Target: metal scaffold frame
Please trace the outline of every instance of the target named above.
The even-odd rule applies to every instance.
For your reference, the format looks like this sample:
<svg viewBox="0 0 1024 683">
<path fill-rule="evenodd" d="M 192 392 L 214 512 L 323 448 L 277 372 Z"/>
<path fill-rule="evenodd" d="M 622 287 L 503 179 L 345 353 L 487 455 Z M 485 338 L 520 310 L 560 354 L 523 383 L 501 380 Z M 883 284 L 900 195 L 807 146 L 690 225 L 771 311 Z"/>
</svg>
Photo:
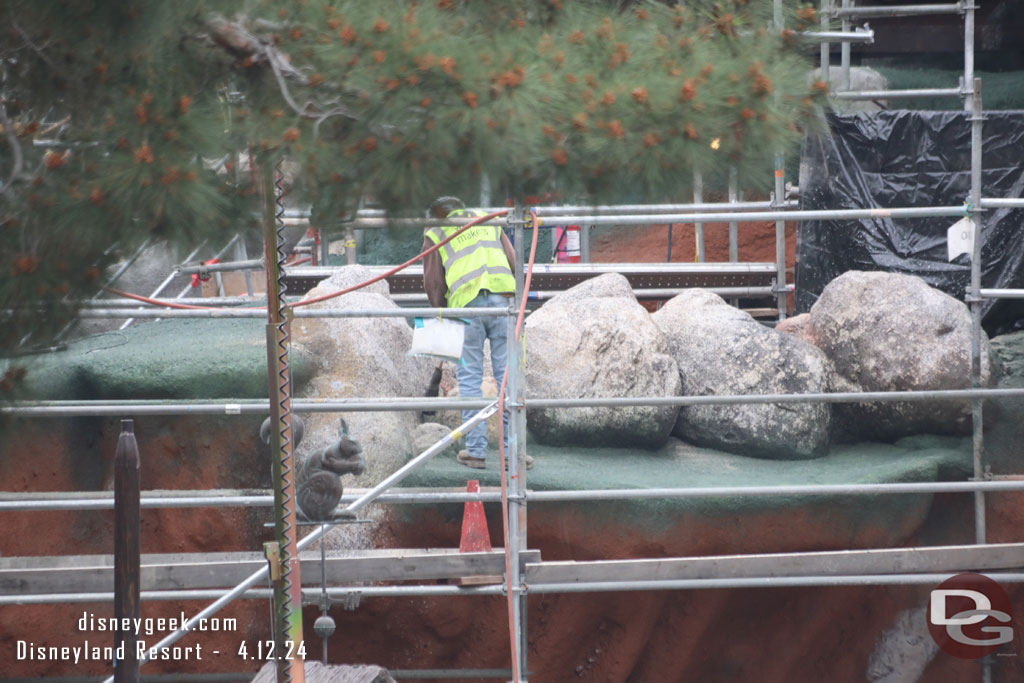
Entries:
<svg viewBox="0 0 1024 683">
<path fill-rule="evenodd" d="M 787 315 L 785 221 L 804 219 L 856 219 L 874 217 L 970 217 L 976 224 L 967 301 L 972 316 L 970 389 L 938 391 L 580 399 L 525 398 L 524 385 L 525 344 L 514 336 L 516 314 L 525 296 L 523 268 L 516 269 L 516 297 L 507 309 L 452 309 L 418 308 L 347 311 L 295 310 L 296 317 L 508 316 L 512 344 L 508 364 L 509 448 L 511 452 L 508 504 L 512 621 L 521 682 L 527 680 L 527 594 L 532 593 L 751 587 L 936 584 L 947 576 L 939 569 L 878 570 L 869 551 L 851 551 L 849 567 L 865 567 L 864 571 L 796 574 L 772 564 L 772 557 L 794 558 L 798 552 L 769 556 L 732 556 L 732 567 L 752 562 L 762 574 L 713 576 L 650 580 L 634 562 L 628 575 L 597 579 L 607 562 L 576 570 L 547 562 L 523 565 L 519 557 L 527 548 L 527 503 L 739 496 L 890 495 L 922 493 L 971 493 L 974 497 L 975 545 L 948 546 L 948 554 L 999 551 L 986 540 L 985 493 L 1024 491 L 1024 480 L 993 480 L 984 467 L 983 400 L 1024 396 L 1024 389 L 985 389 L 981 381 L 981 305 L 986 298 L 1024 298 L 1024 290 L 982 289 L 981 277 L 984 213 L 987 208 L 1024 208 L 1024 199 L 982 197 L 982 83 L 974 77 L 974 25 L 976 5 L 969 0 L 946 4 L 855 8 L 853 0 L 822 0 L 820 40 L 841 42 L 841 89 L 833 95 L 839 100 L 946 95 L 963 97 L 971 132 L 971 189 L 965 205 L 921 208 L 901 207 L 835 211 L 798 211 L 785 197 L 785 161 L 781 154 L 775 159 L 775 192 L 769 202 L 743 202 L 731 179 L 728 204 L 704 204 L 701 178 L 695 178 L 694 204 L 578 207 L 537 207 L 536 212 L 546 223 L 624 224 L 730 222 L 730 261 L 736 261 L 736 222 L 760 220 L 776 221 L 776 282 L 773 288 L 780 320 Z M 909 401 L 969 398 L 972 409 L 973 476 L 969 481 L 875 484 L 531 491 L 519 459 L 526 455 L 526 409 L 654 405 L 722 405 L 759 403 Z M 863 39 L 863 32 L 850 29 L 852 18 L 955 12 L 965 16 L 964 75 L 960 88 L 909 91 L 850 92 L 850 41 Z M 409 411 L 466 408 L 481 412 L 371 489 L 347 492 L 341 504 L 352 513 L 373 502 L 384 504 L 429 504 L 473 501 L 500 502 L 502 496 L 492 489 L 477 493 L 449 490 L 404 492 L 389 490 L 451 443 L 455 434 L 464 433 L 499 410 L 495 401 L 387 397 L 290 401 L 292 412 Z M 267 414 L 266 400 L 213 401 L 27 401 L 0 408 L 0 413 L 18 417 L 228 414 Z M 206 619 L 237 598 L 268 599 L 274 592 L 256 586 L 269 576 L 265 566 L 228 591 L 204 589 L 143 591 L 143 600 L 216 599 L 191 621 Z M 142 508 L 170 508 L 275 505 L 270 493 L 232 492 L 155 492 L 142 495 Z M 0 511 L 110 509 L 114 502 L 108 494 L 0 494 Z M 376 586 L 324 588 L 333 601 L 349 596 L 506 595 L 506 586 Z M 83 317 L 264 317 L 267 312 L 232 309 L 175 311 L 138 310 L 136 302 L 89 301 Z M 0 596 L 0 604 L 107 601 L 107 592 Z M 523 264 L 527 222 L 521 204 L 510 211 L 507 221 L 519 264 Z M 346 229 L 346 242 L 353 240 L 351 230 L 379 228 L 387 222 L 382 214 L 364 209 Z M 243 254 L 238 262 L 203 267 L 203 272 L 263 268 L 263 261 L 246 261 Z M 831 57 L 827 41 L 821 44 L 821 78 L 830 80 Z M 322 539 L 326 528 L 321 525 L 296 544 L 299 551 Z M 171 645 L 189 632 L 184 628 L 161 640 L 156 649 Z M 1024 573 L 993 573 L 1004 582 L 1024 582 Z M 216 298 L 219 306 L 253 301 L 252 297 Z M 303 604 L 315 603 L 321 593 L 301 588 Z M 661 558 L 660 563 L 699 563 L 702 558 Z M 991 661 L 982 664 L 982 681 L 991 681 Z M 889 550 L 902 558 L 921 550 L 902 548 Z M 775 0 L 777 29 L 782 27 L 781 0 Z M 830 32 L 832 19 L 841 19 L 842 31 Z M 702 253 L 702 230 L 697 230 L 697 253 Z M 285 215 L 284 223 L 302 221 L 301 217 Z M 547 571 L 549 579 L 530 582 Z M 490 674 L 507 678 L 508 671 Z"/>
</svg>

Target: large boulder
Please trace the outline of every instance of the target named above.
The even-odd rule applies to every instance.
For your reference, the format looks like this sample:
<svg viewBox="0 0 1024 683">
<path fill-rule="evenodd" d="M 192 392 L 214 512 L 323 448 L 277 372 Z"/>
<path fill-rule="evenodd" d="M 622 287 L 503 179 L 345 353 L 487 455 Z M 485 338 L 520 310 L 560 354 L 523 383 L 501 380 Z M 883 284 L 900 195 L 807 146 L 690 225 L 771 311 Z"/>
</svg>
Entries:
<svg viewBox="0 0 1024 683">
<path fill-rule="evenodd" d="M 618 274 L 606 274 L 586 281 L 557 295 L 528 317 L 525 324 L 526 348 L 526 391 L 528 397 L 565 398 L 678 396 L 680 388 L 678 367 L 669 352 L 667 341 L 648 313 L 637 301 L 626 279 Z M 659 447 L 665 443 L 675 422 L 678 409 L 674 406 L 634 406 L 528 410 L 527 421 L 530 431 L 539 442 L 552 445 L 625 446 Z"/>
<path fill-rule="evenodd" d="M 761 325 L 748 314 L 729 305 L 718 296 L 705 290 L 693 289 L 674 297 L 653 315 L 653 319 L 664 333 L 680 370 L 683 394 L 696 396 L 750 394 L 813 393 L 830 391 L 832 370 L 827 358 L 820 350 L 797 337 L 781 333 Z M 696 444 L 744 455 L 778 459 L 805 459 L 826 455 L 829 446 L 831 408 L 825 403 L 790 403 L 683 406 L 673 434 Z"/>
<path fill-rule="evenodd" d="M 971 315 L 965 304 L 912 276 L 891 273 L 850 271 L 829 282 L 810 312 L 813 337 L 832 362 L 837 374 L 837 391 L 891 391 L 964 389 L 971 386 Z M 919 401 L 837 404 L 835 410 L 844 438 L 891 440 L 916 433 L 967 434 L 972 420 L 968 401 Z M 982 383 L 988 385 L 991 375 L 989 338 L 982 334 Z"/>
<path fill-rule="evenodd" d="M 407 356 L 413 332 L 404 318 L 296 318 L 291 325 L 295 344 L 310 352 L 320 367 L 314 377 L 295 397 L 301 398 L 384 397 L 414 397 L 423 395 L 429 383 L 433 367 L 431 360 Z M 413 450 L 412 436 L 420 420 L 417 411 L 393 412 L 350 412 L 344 414 L 352 437 L 361 443 L 367 471 L 356 479 L 345 477 L 345 485 L 368 486 L 378 483 L 407 461 Z M 345 310 L 399 308 L 391 300 L 387 281 L 381 281 L 363 289 L 309 306 Z M 329 413 L 314 413 L 306 417 L 306 434 L 299 450 L 304 454 L 315 452 L 338 438 L 338 415 Z M 345 266 L 306 294 L 305 300 L 342 290 L 371 278 L 374 273 L 364 266 Z"/>
</svg>

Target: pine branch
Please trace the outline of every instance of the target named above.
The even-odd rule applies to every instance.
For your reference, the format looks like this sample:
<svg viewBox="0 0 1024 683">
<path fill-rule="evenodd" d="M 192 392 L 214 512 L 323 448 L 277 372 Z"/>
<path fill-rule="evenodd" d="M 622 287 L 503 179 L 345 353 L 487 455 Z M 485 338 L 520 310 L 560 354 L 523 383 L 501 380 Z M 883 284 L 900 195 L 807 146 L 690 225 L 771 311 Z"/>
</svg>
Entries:
<svg viewBox="0 0 1024 683">
<path fill-rule="evenodd" d="M 12 124 L 8 116 L 6 109 L 6 101 L 0 100 L 0 123 L 3 127 L 4 133 L 12 152 L 13 162 L 13 166 L 8 180 L 0 186 L 0 193 L 9 195 L 12 195 L 12 187 L 14 182 L 20 175 L 23 169 L 24 158 L 20 143 L 17 138 Z"/>
<path fill-rule="evenodd" d="M 56 71 L 58 70 L 57 66 L 41 48 L 46 47 L 45 43 L 42 47 L 36 45 L 20 25 L 15 21 L 12 12 L 11 17 L 11 25 L 19 35 L 27 46 L 34 52 L 49 66 Z"/>
</svg>

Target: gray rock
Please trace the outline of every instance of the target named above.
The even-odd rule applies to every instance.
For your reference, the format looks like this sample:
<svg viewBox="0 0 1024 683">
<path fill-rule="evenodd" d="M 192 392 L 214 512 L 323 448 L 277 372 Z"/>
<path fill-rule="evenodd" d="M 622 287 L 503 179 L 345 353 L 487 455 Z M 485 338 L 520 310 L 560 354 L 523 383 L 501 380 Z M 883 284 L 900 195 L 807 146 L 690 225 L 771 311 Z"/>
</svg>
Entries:
<svg viewBox="0 0 1024 683">
<path fill-rule="evenodd" d="M 316 358 L 319 368 L 312 381 L 296 396 L 300 398 L 383 397 L 422 396 L 430 380 L 434 364 L 428 359 L 408 357 L 413 332 L 403 318 L 342 318 L 326 319 L 296 318 L 292 324 L 293 340 Z M 383 413 L 353 412 L 345 415 L 352 438 L 361 443 L 367 472 L 351 481 L 351 485 L 358 487 L 376 484 L 406 462 L 413 452 L 412 435 L 419 421 L 417 412 L 404 411 Z M 311 307 L 340 309 L 399 308 L 389 299 L 387 283 L 382 281 L 364 289 L 316 304 Z M 324 448 L 337 438 L 337 414 L 313 413 L 308 416 L 303 451 L 313 453 Z M 367 267 L 356 265 L 343 268 L 306 294 L 305 300 L 341 290 L 370 278 L 374 274 Z"/>
<path fill-rule="evenodd" d="M 833 372 L 827 358 L 820 350 L 800 339 L 762 326 L 748 314 L 729 305 L 714 293 L 694 289 L 674 297 L 653 315 L 653 319 L 665 334 L 674 357 L 679 365 L 684 395 L 714 395 L 824 392 L 829 390 Z M 696 444 L 744 455 L 777 459 L 805 459 L 826 455 L 829 446 L 831 410 L 829 404 L 749 404 L 735 405 L 683 406 L 673 434 Z"/>
<path fill-rule="evenodd" d="M 867 67 L 850 67 L 850 91 L 874 91 L 885 90 L 889 88 L 889 82 L 882 74 L 875 70 Z M 834 99 L 829 103 L 833 109 L 840 113 L 873 112 L 884 110 L 889 108 L 888 100 L 846 100 Z M 829 71 L 830 88 L 833 93 L 846 89 L 843 80 L 843 73 L 841 68 L 831 67 Z M 810 71 L 808 78 L 808 84 L 821 79 L 821 68 Z"/>
<path fill-rule="evenodd" d="M 884 391 L 960 389 L 971 386 L 971 317 L 966 305 L 912 276 L 892 273 L 850 271 L 829 282 L 810 312 L 812 329 L 819 346 L 832 362 L 838 376 L 837 390 Z M 970 428 L 970 404 L 965 401 L 930 401 L 924 402 L 837 404 L 835 409 L 846 438 L 891 440 L 916 433 L 967 434 Z M 982 352 L 982 381 L 986 386 L 991 379 L 990 344 L 984 336 Z"/>
<path fill-rule="evenodd" d="M 426 422 L 417 426 L 413 434 L 413 450 L 415 455 L 421 453 L 439 441 L 451 432 L 451 429 L 443 424 L 432 422 Z M 457 453 L 459 449 L 457 442 L 453 442 L 452 444 L 439 453 L 436 457 L 454 457 Z"/>
<path fill-rule="evenodd" d="M 526 396 L 563 398 L 677 396 L 680 388 L 678 367 L 669 353 L 666 340 L 645 309 L 637 303 L 625 278 L 617 274 L 607 274 L 586 281 L 556 296 L 528 317 L 525 324 L 527 354 L 526 375 Z M 623 445 L 657 447 L 665 443 L 674 424 L 678 410 L 674 407 L 637 406 L 620 408 L 584 408 L 528 410 L 527 421 L 530 431 L 539 442 L 554 445 Z"/>
<path fill-rule="evenodd" d="M 940 649 L 928 632 L 927 608 L 914 608 L 901 612 L 897 617 L 896 622 L 879 636 L 875 649 L 869 657 L 866 679 L 869 683 L 917 683 Z"/>
</svg>

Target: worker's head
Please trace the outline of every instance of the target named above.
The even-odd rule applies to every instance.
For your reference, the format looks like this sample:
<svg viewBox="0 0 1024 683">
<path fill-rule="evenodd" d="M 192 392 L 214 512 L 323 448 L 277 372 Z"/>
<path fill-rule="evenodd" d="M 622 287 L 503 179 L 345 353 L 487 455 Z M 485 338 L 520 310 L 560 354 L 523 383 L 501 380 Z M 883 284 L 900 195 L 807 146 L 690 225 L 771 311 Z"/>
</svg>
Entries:
<svg viewBox="0 0 1024 683">
<path fill-rule="evenodd" d="M 443 196 L 434 200 L 428 210 L 428 217 L 435 218 L 445 218 L 453 211 L 466 208 L 464 204 L 459 198 L 452 196 Z"/>
</svg>

